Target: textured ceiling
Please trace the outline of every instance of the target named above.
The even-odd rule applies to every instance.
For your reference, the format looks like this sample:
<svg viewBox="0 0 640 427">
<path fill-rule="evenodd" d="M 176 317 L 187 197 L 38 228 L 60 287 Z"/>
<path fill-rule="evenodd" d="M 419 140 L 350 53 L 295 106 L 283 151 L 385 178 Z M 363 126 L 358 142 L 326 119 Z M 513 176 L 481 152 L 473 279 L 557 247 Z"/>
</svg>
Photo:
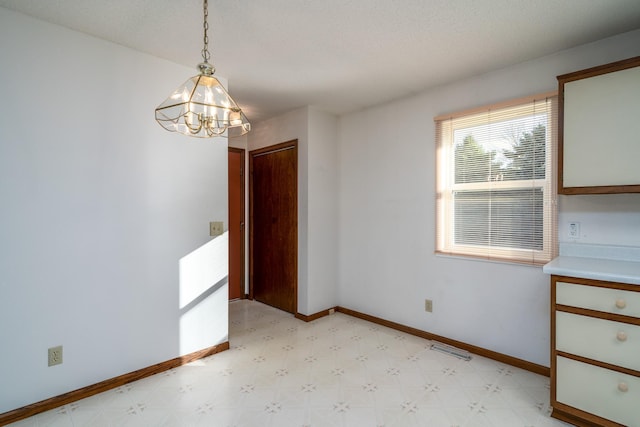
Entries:
<svg viewBox="0 0 640 427">
<path fill-rule="evenodd" d="M 229 80 L 232 95 L 254 123 L 307 104 L 338 114 L 354 111 L 442 84 L 528 60 L 620 33 L 640 28 L 640 0 L 209 0 L 210 50 L 218 74 Z M 202 2 L 198 0 L 0 0 L 2 6 L 189 66 L 201 63 L 202 35 Z"/>
</svg>

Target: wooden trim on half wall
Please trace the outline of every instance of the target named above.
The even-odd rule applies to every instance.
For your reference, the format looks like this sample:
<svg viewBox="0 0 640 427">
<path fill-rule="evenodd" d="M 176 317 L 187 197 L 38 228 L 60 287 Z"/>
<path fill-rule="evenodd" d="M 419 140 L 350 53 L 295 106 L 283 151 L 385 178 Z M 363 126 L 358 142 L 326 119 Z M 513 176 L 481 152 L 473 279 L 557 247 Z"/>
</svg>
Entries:
<svg viewBox="0 0 640 427">
<path fill-rule="evenodd" d="M 52 409 L 89 397 L 156 374 L 181 366 L 194 361 L 229 349 L 229 342 L 227 341 L 220 344 L 198 351 L 144 368 L 85 387 L 35 403 L 7 412 L 0 414 L 0 426 L 15 422 Z"/>
<path fill-rule="evenodd" d="M 393 322 L 338 306 L 336 311 L 393 329 L 433 341 L 435 341 L 462 349 L 474 354 L 491 359 L 538 374 L 550 377 L 550 368 L 507 355 L 441 336 Z"/>
</svg>

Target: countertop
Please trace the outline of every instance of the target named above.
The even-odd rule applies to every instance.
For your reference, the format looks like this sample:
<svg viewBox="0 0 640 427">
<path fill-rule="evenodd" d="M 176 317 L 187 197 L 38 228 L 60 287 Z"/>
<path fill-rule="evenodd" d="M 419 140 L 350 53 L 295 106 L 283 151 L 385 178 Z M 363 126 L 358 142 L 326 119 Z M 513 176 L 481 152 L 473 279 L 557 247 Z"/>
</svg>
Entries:
<svg viewBox="0 0 640 427">
<path fill-rule="evenodd" d="M 543 273 L 558 275 L 631 284 L 640 285 L 640 248 L 636 247 L 584 244 L 560 243 L 560 256 L 551 261 L 543 267 Z"/>
</svg>

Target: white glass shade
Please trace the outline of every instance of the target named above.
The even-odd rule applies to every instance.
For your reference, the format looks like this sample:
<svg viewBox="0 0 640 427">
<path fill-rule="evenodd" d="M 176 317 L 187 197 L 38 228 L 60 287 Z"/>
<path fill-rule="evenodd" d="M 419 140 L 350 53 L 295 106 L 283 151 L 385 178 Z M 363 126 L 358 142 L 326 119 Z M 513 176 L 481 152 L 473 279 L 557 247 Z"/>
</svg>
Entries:
<svg viewBox="0 0 640 427">
<path fill-rule="evenodd" d="M 243 135 L 250 131 L 251 126 L 243 112 L 217 79 L 211 75 L 201 74 L 191 78 L 178 88 L 161 104 L 155 109 L 155 117 L 159 124 L 169 131 L 181 133 L 189 136 L 202 137 L 227 136 L 231 137 Z"/>
</svg>

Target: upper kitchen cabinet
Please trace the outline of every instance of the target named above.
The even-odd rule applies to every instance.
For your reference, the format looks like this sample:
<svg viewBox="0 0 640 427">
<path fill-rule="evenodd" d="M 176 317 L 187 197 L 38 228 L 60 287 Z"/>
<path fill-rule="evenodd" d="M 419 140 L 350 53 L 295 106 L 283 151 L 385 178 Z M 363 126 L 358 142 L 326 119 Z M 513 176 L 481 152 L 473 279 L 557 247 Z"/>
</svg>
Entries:
<svg viewBox="0 0 640 427">
<path fill-rule="evenodd" d="M 557 77 L 559 84 L 559 146 L 558 193 L 566 194 L 640 193 L 640 56 L 625 60 L 563 75 Z"/>
</svg>

